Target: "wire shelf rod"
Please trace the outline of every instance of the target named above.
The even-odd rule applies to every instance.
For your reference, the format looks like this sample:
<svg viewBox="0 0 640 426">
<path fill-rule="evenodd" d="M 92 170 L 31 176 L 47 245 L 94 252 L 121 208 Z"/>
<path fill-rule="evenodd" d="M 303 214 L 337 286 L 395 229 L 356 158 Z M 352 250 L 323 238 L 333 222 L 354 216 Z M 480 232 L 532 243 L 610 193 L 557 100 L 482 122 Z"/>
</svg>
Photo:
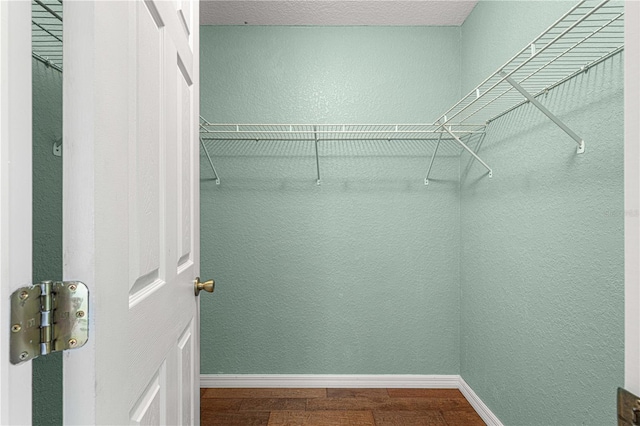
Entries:
<svg viewBox="0 0 640 426">
<path fill-rule="evenodd" d="M 235 123 L 211 123 L 202 118 L 205 123 L 200 123 L 200 127 L 233 127 L 237 131 L 248 131 L 240 128 L 247 127 L 255 128 L 259 127 L 280 128 L 284 129 L 280 131 L 285 131 L 290 132 L 292 128 L 306 128 L 313 132 L 313 126 L 328 128 L 340 128 L 333 131 L 343 131 L 348 132 L 347 128 L 393 128 L 387 131 L 404 131 L 400 128 L 416 127 L 431 128 L 435 129 L 440 127 L 440 124 L 423 123 L 421 124 L 265 124 L 247 123 L 243 124 Z M 448 123 L 451 125 L 484 127 L 485 123 Z"/>
<path fill-rule="evenodd" d="M 564 51 L 557 56 L 553 58 L 548 62 L 537 70 L 527 76 L 520 81 L 520 85 L 521 84 L 530 79 L 537 73 L 542 71 L 553 64 L 556 61 L 560 59 L 565 55 L 574 49 L 578 46 L 587 41 L 591 37 L 595 36 L 600 31 L 608 25 L 608 23 L 602 26 L 594 31 L 593 31 L 586 37 L 585 37 L 577 43 Z M 624 15 L 621 13 L 608 22 L 610 23 L 622 17 Z M 556 82 L 549 86 L 555 87 L 560 83 Z M 547 87 L 542 90 L 550 90 L 551 87 Z M 537 94 L 531 95 L 535 99 Z M 583 69 L 578 71 L 584 71 Z"/>
<path fill-rule="evenodd" d="M 359 131 L 319 131 L 286 131 L 270 131 L 272 130 L 264 131 L 259 130 L 243 131 L 233 131 L 211 130 L 206 130 L 202 133 L 212 133 L 225 135 L 242 134 L 278 135 L 294 134 L 307 135 L 311 136 L 316 134 L 321 135 L 325 134 L 334 135 L 361 135 L 365 134 L 378 135 L 383 134 L 387 135 L 400 134 L 404 134 L 423 135 L 444 133 L 444 130 L 422 131 Z M 456 130 L 457 133 L 479 133 L 484 132 L 481 130 Z"/>
<path fill-rule="evenodd" d="M 573 78 L 578 75 L 583 73 L 588 72 L 589 68 L 593 67 L 623 51 L 625 46 L 619 46 L 616 50 L 601 58 L 583 70 L 579 70 L 548 87 L 541 90 L 533 95 L 534 99 L 547 93 L 554 88 Z M 495 116 L 491 118 L 487 121 L 487 124 L 498 119 L 519 107 L 529 102 L 529 101 L 525 99 L 519 103 Z"/>
<path fill-rule="evenodd" d="M 567 54 L 597 34 L 610 23 L 622 17 L 624 15 L 621 13 L 616 16 L 606 23 L 590 33 L 579 41 L 571 46 L 567 48 L 562 52 L 555 56 L 550 60 L 525 77 L 520 80 L 519 83 L 522 84 L 538 73 L 543 71 L 547 68 L 552 65 L 557 61 L 563 58 Z M 490 104 L 512 90 L 510 87 L 509 89 L 486 104 L 482 106 L 477 110 L 473 113 L 477 113 Z M 573 135 L 570 134 L 571 137 L 575 139 Z M 507 78 L 507 82 L 508 81 L 511 77 Z M 579 145 L 581 143 L 578 141 Z"/>
<path fill-rule="evenodd" d="M 580 48 L 579 45 L 559 60 L 547 66 L 543 77 L 536 74 L 527 78 L 527 88 L 528 92 L 537 94 L 541 92 L 547 91 L 585 71 L 606 59 L 621 51 L 621 46 L 615 46 L 614 50 L 596 52 L 597 56 L 592 55 L 586 60 L 582 58 L 567 65 L 567 55 Z M 487 123 L 499 116 L 503 115 L 504 111 L 512 111 L 514 107 L 523 104 L 521 98 L 516 102 L 511 104 L 512 98 L 510 94 L 501 93 L 501 98 L 498 107 L 492 105 L 497 99 L 490 100 L 483 108 L 491 110 L 485 114 Z M 477 107 L 474 109 L 469 109 L 461 120 L 468 120 L 482 108 Z M 524 81 L 522 77 L 515 78 L 513 79 Z M 561 66 L 557 66 L 560 61 Z M 505 105 L 508 100 L 509 104 Z"/>
<path fill-rule="evenodd" d="M 562 22 L 565 18 L 569 16 L 588 0 L 582 0 L 557 20 L 532 42 L 517 53 L 501 67 L 504 68 L 514 61 L 525 52 L 530 49 L 530 44 L 537 44 L 540 39 L 541 39 L 551 31 L 556 28 L 558 24 Z M 439 122 L 447 117 L 449 113 L 453 110 L 468 97 L 472 94 L 470 93 L 453 106 L 434 121 Z M 475 93 L 479 89 L 487 82 L 497 74 L 497 70 L 477 86 L 471 93 Z"/>
<path fill-rule="evenodd" d="M 496 83 L 483 93 L 482 93 L 463 108 L 447 118 L 450 120 L 456 117 L 464 111 L 472 104 L 476 102 L 481 98 L 492 90 L 501 83 L 528 63 L 534 58 L 540 55 L 545 50 L 548 48 L 549 44 L 553 44 L 554 42 L 562 37 L 572 29 L 585 20 L 610 0 L 604 0 L 588 12 L 579 19 L 574 22 L 545 46 L 532 55 L 526 60 L 507 73 L 502 76 L 497 83 Z M 490 78 L 494 77 L 496 74 L 501 73 L 511 64 L 508 63 L 493 74 Z M 470 96 L 475 96 L 476 91 L 474 90 L 468 96 L 462 99 L 468 98 Z M 438 121 L 449 113 L 454 108 L 452 108 L 437 120 Z"/>
<path fill-rule="evenodd" d="M 61 68 L 50 60 L 39 55 L 34 52 L 32 52 L 32 57 L 42 63 L 60 72 L 62 72 L 62 68 Z"/>
<path fill-rule="evenodd" d="M 386 138 L 373 139 L 375 138 L 358 139 L 332 138 L 328 139 L 318 139 L 319 142 L 342 142 L 346 141 L 353 142 L 416 142 L 437 140 L 438 138 L 434 137 L 429 139 L 403 138 L 392 139 Z M 218 141 L 251 142 L 264 142 L 268 141 L 285 142 L 314 142 L 316 139 L 283 139 L 279 138 L 275 139 L 268 139 L 264 138 L 260 139 L 252 138 L 216 138 L 203 136 L 202 139 L 206 141 Z M 453 141 L 455 140 L 448 136 L 441 140 L 448 140 Z M 473 133 L 482 135 L 483 133 Z"/>
<path fill-rule="evenodd" d="M 63 30 L 62 3 L 56 0 L 32 0 L 32 57 L 37 60 L 62 72 L 63 53 L 62 49 L 63 37 Z"/>
</svg>

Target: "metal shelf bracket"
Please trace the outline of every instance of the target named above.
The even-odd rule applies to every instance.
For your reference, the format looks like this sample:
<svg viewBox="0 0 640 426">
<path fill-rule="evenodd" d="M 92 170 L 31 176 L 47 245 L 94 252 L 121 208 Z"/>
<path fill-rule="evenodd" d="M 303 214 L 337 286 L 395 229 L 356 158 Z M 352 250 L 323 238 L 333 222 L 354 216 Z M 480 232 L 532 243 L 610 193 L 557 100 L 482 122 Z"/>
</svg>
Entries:
<svg viewBox="0 0 640 426">
<path fill-rule="evenodd" d="M 544 114 L 574 140 L 577 144 L 577 153 L 579 154 L 584 153 L 585 147 L 584 140 L 574 132 L 557 117 L 552 113 L 533 96 L 514 80 L 503 71 L 501 73 L 508 83 L 510 84 L 528 100 L 532 104 Z"/>
<path fill-rule="evenodd" d="M 216 185 L 220 185 L 220 179 L 218 174 L 213 163 L 209 153 L 203 140 L 201 136 L 200 138 L 199 137 L 200 141 L 202 147 L 204 151 L 215 176 L 215 181 Z"/>
<path fill-rule="evenodd" d="M 317 172 L 317 176 L 316 185 L 320 186 L 321 184 L 320 168 L 319 163 L 318 143 L 319 141 L 318 139 L 317 128 L 318 127 L 314 126 L 314 132 L 315 152 L 316 166 Z"/>
<path fill-rule="evenodd" d="M 442 136 L 442 133 L 440 133 L 435 149 L 429 164 L 426 176 L 424 180 L 424 185 L 428 185 L 429 183 L 429 177 L 435 158 L 440 145 L 441 140 Z"/>
<path fill-rule="evenodd" d="M 472 150 L 456 135 L 452 131 L 448 126 L 442 125 L 441 127 L 463 148 L 470 154 L 487 169 L 489 178 L 493 177 L 492 170 L 476 153 Z"/>
</svg>

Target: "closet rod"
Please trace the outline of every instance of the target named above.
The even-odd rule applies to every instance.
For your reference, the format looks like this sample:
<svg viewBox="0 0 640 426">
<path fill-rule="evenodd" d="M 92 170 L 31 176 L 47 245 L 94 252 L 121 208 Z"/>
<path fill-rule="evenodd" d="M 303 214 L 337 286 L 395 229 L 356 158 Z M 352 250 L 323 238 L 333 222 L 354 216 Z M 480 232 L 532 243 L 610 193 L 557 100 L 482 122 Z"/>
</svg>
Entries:
<svg viewBox="0 0 640 426">
<path fill-rule="evenodd" d="M 50 60 L 43 57 L 39 55 L 34 52 L 32 52 L 32 57 L 42 63 L 49 67 L 50 67 L 62 73 L 62 68 L 57 65 Z"/>
<path fill-rule="evenodd" d="M 346 141 L 355 142 L 398 142 L 403 141 L 407 142 L 414 141 L 424 141 L 439 140 L 443 134 L 449 134 L 445 131 L 438 133 L 438 137 L 428 138 L 397 138 L 391 137 L 369 138 L 319 138 L 318 142 L 342 142 Z M 208 137 L 203 135 L 202 139 L 208 141 L 227 141 L 250 142 L 276 141 L 281 142 L 314 142 L 316 138 L 297 138 L 293 139 L 281 138 L 261 138 L 259 137 L 243 138 Z M 469 134 L 484 134 L 484 132 L 475 132 Z M 448 136 L 443 140 L 452 140 L 454 139 Z M 462 132 L 454 132 L 458 134 Z"/>
<path fill-rule="evenodd" d="M 338 127 L 342 129 L 339 131 L 347 131 L 346 127 L 375 127 L 380 128 L 382 127 L 393 128 L 393 131 L 403 131 L 399 128 L 412 127 L 426 127 L 439 128 L 440 124 L 411 123 L 399 124 L 374 124 L 368 123 L 332 124 L 321 124 L 317 123 L 313 124 L 305 123 L 281 123 L 277 124 L 271 123 L 211 123 L 202 117 L 201 127 L 213 126 L 216 127 L 234 127 L 236 132 L 248 131 L 241 128 L 246 127 L 272 127 L 277 126 L 282 128 L 286 128 L 289 130 L 281 130 L 289 132 L 295 127 L 308 127 L 312 126 L 333 127 Z M 485 123 L 459 123 L 458 125 L 462 127 L 485 127 Z M 453 125 L 453 123 L 448 124 Z"/>
</svg>

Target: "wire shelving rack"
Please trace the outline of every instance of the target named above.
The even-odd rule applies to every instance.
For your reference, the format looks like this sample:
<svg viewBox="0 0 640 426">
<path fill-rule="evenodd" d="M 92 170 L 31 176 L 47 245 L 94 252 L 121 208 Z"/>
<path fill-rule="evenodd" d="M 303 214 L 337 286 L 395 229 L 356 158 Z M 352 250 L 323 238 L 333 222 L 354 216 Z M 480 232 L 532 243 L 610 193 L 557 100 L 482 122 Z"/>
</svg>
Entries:
<svg viewBox="0 0 640 426">
<path fill-rule="evenodd" d="M 474 134 L 483 135 L 487 126 L 493 121 L 526 103 L 531 103 L 564 131 L 577 145 L 577 154 L 585 151 L 585 141 L 581 137 L 543 105 L 538 98 L 559 85 L 585 72 L 624 50 L 624 2 L 617 0 L 581 0 L 541 34 L 454 105 L 430 124 L 396 125 L 359 125 L 345 124 L 331 125 L 309 124 L 290 125 L 282 124 L 214 124 L 204 119 L 200 121 L 200 142 L 216 177 L 216 183 L 221 183 L 204 141 L 258 141 L 262 140 L 303 141 L 315 143 L 317 184 L 320 184 L 319 143 L 332 140 L 438 140 L 437 144 L 429 165 L 424 183 L 428 186 L 430 173 L 441 140 L 453 140 L 485 168 L 488 176 L 492 177 L 492 169 L 467 144 Z"/>
<path fill-rule="evenodd" d="M 32 0 L 32 54 L 33 58 L 61 72 L 62 72 L 63 60 L 63 7 L 62 0 Z"/>
</svg>

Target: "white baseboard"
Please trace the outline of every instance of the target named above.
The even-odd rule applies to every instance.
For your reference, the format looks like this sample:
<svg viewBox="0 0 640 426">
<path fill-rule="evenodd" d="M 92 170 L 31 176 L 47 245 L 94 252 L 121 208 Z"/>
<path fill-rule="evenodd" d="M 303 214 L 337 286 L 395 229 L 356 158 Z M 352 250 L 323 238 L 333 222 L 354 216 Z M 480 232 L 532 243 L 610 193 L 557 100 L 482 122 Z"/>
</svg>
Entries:
<svg viewBox="0 0 640 426">
<path fill-rule="evenodd" d="M 238 375 L 228 374 L 201 374 L 200 379 L 200 388 L 450 388 L 459 389 L 488 426 L 504 426 L 500 421 L 469 386 L 459 375 L 357 375 L 273 374 L 242 374 Z"/>
<path fill-rule="evenodd" d="M 504 426 L 502 422 L 498 418 L 470 387 L 461 376 L 459 379 L 459 389 L 468 401 L 488 426 Z"/>
<path fill-rule="evenodd" d="M 325 375 L 303 374 L 297 375 L 291 374 L 255 375 L 201 374 L 200 384 L 202 388 L 327 388 L 458 388 L 460 376 L 456 375 Z"/>
</svg>

